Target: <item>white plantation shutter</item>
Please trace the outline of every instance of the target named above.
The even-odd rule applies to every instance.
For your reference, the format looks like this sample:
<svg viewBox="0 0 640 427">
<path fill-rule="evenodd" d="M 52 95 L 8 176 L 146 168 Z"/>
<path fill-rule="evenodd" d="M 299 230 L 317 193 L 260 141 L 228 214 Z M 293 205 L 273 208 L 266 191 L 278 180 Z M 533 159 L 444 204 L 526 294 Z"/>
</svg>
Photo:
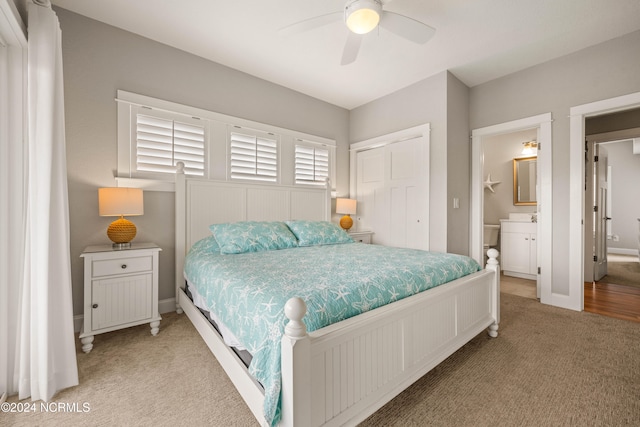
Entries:
<svg viewBox="0 0 640 427">
<path fill-rule="evenodd" d="M 329 176 L 329 150 L 324 148 L 318 148 L 299 145 L 295 145 L 295 184 L 306 184 L 323 185 Z"/>
<path fill-rule="evenodd" d="M 205 168 L 205 126 L 177 120 L 164 118 L 141 114 L 136 114 L 136 171 L 148 172 L 174 173 L 177 161 L 185 162 L 185 173 L 190 175 L 203 176 Z"/>
<path fill-rule="evenodd" d="M 277 140 L 274 135 L 261 136 L 247 132 L 248 133 L 230 132 L 230 161 L 231 179 L 239 179 L 256 180 L 270 182 L 277 182 L 278 176 L 278 149 Z"/>
</svg>

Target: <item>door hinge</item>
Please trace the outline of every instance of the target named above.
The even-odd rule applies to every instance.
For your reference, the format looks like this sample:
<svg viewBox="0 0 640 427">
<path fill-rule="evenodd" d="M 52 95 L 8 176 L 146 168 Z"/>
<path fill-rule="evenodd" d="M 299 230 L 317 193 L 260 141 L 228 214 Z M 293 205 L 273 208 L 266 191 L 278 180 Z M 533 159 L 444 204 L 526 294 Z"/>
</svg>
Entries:
<svg viewBox="0 0 640 427">
<path fill-rule="evenodd" d="M 597 255 L 594 255 L 593 257 L 593 261 L 596 262 L 598 261 L 598 259 Z"/>
<path fill-rule="evenodd" d="M 538 275 L 541 274 L 541 267 L 537 267 L 537 273 Z"/>
<path fill-rule="evenodd" d="M 594 162 L 598 162 L 599 160 L 599 156 L 595 155 L 597 156 L 594 156 Z"/>
<path fill-rule="evenodd" d="M 593 211 L 595 212 L 598 212 L 598 206 L 597 205 L 593 207 Z"/>
</svg>

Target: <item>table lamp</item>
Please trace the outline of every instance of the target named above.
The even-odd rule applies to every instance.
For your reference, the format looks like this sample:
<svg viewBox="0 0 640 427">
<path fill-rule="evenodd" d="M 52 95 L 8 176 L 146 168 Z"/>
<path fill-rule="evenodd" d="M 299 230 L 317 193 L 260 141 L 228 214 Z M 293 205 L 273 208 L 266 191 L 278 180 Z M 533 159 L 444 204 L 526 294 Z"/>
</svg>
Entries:
<svg viewBox="0 0 640 427">
<path fill-rule="evenodd" d="M 119 216 L 120 218 L 112 222 L 107 230 L 108 237 L 112 240 L 114 249 L 125 249 L 131 247 L 131 241 L 136 235 L 136 226 L 130 221 L 124 218 L 124 216 L 132 216 L 143 215 L 144 211 L 143 204 L 143 190 L 135 188 L 114 187 L 116 188 L 99 188 L 99 216 Z"/>
<path fill-rule="evenodd" d="M 350 215 L 356 213 L 356 200 L 352 199 L 342 198 L 336 198 L 336 213 L 340 214 L 344 214 L 340 221 L 340 225 L 346 232 L 353 226 L 353 221 Z"/>
</svg>

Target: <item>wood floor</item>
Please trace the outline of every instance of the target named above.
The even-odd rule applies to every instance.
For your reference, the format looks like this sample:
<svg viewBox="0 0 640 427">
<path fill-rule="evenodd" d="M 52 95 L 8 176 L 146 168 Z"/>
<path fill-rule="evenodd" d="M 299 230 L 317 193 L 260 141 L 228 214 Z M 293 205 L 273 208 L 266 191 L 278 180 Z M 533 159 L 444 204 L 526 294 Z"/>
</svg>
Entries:
<svg viewBox="0 0 640 427">
<path fill-rule="evenodd" d="M 584 311 L 632 321 L 640 322 L 640 288 L 636 287 L 611 284 L 598 282 L 594 283 L 586 282 L 584 288 Z"/>
<path fill-rule="evenodd" d="M 589 312 L 607 316 L 636 322 L 640 322 L 640 288 L 637 287 L 603 283 L 600 282 L 594 283 L 589 282 L 584 284 L 584 310 Z M 513 294 L 529 298 L 536 299 L 536 289 L 534 281 L 515 278 L 507 276 L 501 275 L 501 292 Z"/>
</svg>

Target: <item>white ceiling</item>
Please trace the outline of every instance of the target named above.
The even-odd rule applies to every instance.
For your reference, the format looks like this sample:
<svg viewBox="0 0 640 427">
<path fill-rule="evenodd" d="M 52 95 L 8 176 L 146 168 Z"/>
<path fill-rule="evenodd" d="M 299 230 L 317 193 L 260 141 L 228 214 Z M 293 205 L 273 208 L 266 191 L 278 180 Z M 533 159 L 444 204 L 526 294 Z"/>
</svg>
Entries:
<svg viewBox="0 0 640 427">
<path fill-rule="evenodd" d="M 174 47 L 345 108 L 351 109 L 448 69 L 470 87 L 640 29 L 640 0 L 386 0 L 384 8 L 426 23 L 436 29 L 436 35 L 424 45 L 414 44 L 382 29 L 372 32 L 364 38 L 358 59 L 350 65 L 341 66 L 340 61 L 348 29 L 340 22 L 287 38 L 279 36 L 277 30 L 292 23 L 319 15 L 342 10 L 345 0 L 51 0 L 55 5 Z"/>
</svg>

